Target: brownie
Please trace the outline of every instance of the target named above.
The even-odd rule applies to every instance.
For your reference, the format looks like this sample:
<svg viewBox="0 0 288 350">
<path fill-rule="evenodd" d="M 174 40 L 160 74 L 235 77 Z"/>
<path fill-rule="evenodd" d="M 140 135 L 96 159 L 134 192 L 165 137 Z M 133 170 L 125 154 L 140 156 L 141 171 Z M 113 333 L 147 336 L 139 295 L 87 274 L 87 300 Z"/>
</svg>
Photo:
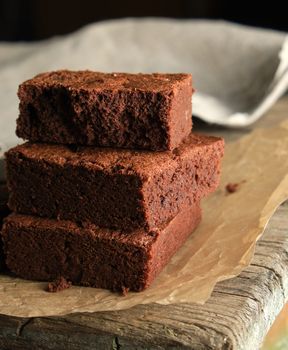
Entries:
<svg viewBox="0 0 288 350">
<path fill-rule="evenodd" d="M 139 229 L 128 235 L 121 231 L 101 229 L 91 224 L 80 226 L 73 222 L 42 218 L 17 214 L 11 214 L 5 221 L 3 228 L 3 239 L 7 265 L 10 270 L 18 276 L 26 279 L 51 281 L 61 277 L 74 284 L 109 289 L 113 291 L 140 291 L 148 287 L 174 254 L 183 244 L 187 238 L 193 231 L 200 221 L 201 215 L 200 205 L 196 204 L 186 208 L 167 224 L 147 232 L 143 229 Z"/>
<path fill-rule="evenodd" d="M 1 234 L 2 224 L 3 220 L 10 212 L 7 205 L 8 199 L 8 191 L 5 183 L 0 183 L 0 271 L 2 271 L 4 269 L 5 265 L 5 261 L 3 251 Z"/>
<path fill-rule="evenodd" d="M 34 78 L 21 84 L 18 91 L 20 102 L 20 113 L 17 123 L 17 135 L 24 139 L 35 142 L 87 145 L 156 150 L 171 150 L 178 146 L 184 138 L 188 136 L 192 127 L 191 97 L 193 92 L 192 85 L 192 78 L 190 74 L 138 74 L 116 73 L 103 73 L 88 71 L 74 71 L 62 70 L 38 75 Z"/>
<path fill-rule="evenodd" d="M 47 291 L 51 293 L 54 293 L 62 291 L 66 289 L 70 288 L 72 283 L 71 282 L 66 280 L 64 277 L 60 276 L 61 277 L 57 277 L 54 281 L 50 282 L 49 283 L 47 287 Z"/>
<path fill-rule="evenodd" d="M 181 146 L 173 151 L 156 152 L 87 147 L 68 147 L 64 145 L 42 144 L 25 143 L 6 152 L 7 179 L 10 192 L 9 205 L 11 210 L 19 213 L 79 222 L 90 222 L 102 227 L 121 229 L 128 231 L 140 227 L 151 228 L 156 227 L 171 219 L 185 206 L 199 200 L 217 187 L 220 174 L 220 161 L 223 155 L 224 141 L 219 138 L 191 134 Z"/>
</svg>

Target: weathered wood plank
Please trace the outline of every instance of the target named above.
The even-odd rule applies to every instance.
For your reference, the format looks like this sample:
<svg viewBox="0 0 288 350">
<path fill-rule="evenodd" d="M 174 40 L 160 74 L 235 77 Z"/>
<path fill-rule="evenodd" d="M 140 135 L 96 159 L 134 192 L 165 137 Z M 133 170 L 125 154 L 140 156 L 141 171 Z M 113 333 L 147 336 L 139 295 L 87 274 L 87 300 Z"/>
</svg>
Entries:
<svg viewBox="0 0 288 350">
<path fill-rule="evenodd" d="M 205 305 L 187 304 L 181 304 L 165 306 L 157 305 L 143 305 L 124 311 L 87 314 L 77 314 L 60 317 L 22 319 L 13 317 L 0 316 L 0 349 L 30 349 L 33 343 L 33 348 L 42 349 L 143 349 L 232 349 L 255 350 L 259 347 L 275 318 L 285 303 L 288 297 L 288 205 L 283 205 L 278 210 L 269 224 L 262 238 L 258 243 L 252 264 L 248 267 L 236 278 L 218 283 L 211 297 Z"/>
</svg>

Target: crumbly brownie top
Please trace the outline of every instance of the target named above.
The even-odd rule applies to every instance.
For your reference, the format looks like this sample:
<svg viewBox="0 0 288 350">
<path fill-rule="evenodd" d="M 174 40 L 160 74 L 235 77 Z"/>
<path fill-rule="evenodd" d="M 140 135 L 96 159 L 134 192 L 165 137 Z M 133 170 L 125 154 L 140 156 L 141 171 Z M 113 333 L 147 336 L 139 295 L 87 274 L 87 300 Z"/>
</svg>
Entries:
<svg viewBox="0 0 288 350">
<path fill-rule="evenodd" d="M 37 160 L 43 160 L 50 163 L 59 165 L 82 166 L 89 169 L 100 170 L 106 173 L 121 174 L 131 174 L 136 173 L 141 174 L 152 175 L 162 168 L 163 163 L 167 168 L 167 162 L 172 162 L 176 161 L 178 157 L 184 157 L 194 152 L 196 157 L 201 152 L 201 156 L 205 157 L 205 150 L 211 146 L 218 153 L 223 154 L 224 143 L 223 139 L 211 136 L 204 136 L 191 133 L 187 139 L 177 148 L 172 152 L 168 151 L 156 152 L 143 151 L 139 150 L 119 149 L 74 146 L 34 143 L 26 143 L 18 146 L 7 152 L 17 153 L 19 158 L 24 157 Z"/>
<path fill-rule="evenodd" d="M 21 86 L 33 84 L 34 86 L 49 87 L 53 86 L 64 87 L 73 90 L 119 90 L 132 91 L 139 90 L 155 92 L 161 92 L 170 91 L 180 83 L 186 80 L 188 84 L 191 79 L 191 74 L 171 74 L 157 73 L 149 74 L 109 73 L 95 72 L 86 70 L 84 71 L 78 71 L 60 70 L 57 71 L 39 74 L 32 79 L 25 81 Z"/>
</svg>

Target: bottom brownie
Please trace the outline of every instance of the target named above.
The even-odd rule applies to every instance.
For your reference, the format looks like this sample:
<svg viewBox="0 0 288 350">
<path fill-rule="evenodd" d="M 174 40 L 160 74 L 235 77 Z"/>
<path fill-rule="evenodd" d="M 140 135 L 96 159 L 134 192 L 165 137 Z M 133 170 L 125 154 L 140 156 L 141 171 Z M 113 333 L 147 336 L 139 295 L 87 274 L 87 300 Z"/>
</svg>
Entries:
<svg viewBox="0 0 288 350">
<path fill-rule="evenodd" d="M 195 205 L 182 211 L 166 225 L 161 228 L 149 231 L 138 230 L 128 235 L 122 232 L 100 229 L 93 225 L 86 225 L 81 227 L 71 221 L 60 221 L 16 214 L 12 214 L 5 219 L 2 232 L 7 267 L 18 276 L 27 279 L 52 281 L 60 276 L 74 284 L 109 289 L 113 291 L 140 291 L 148 287 L 174 254 L 182 245 L 201 220 L 201 211 L 199 205 Z"/>
</svg>

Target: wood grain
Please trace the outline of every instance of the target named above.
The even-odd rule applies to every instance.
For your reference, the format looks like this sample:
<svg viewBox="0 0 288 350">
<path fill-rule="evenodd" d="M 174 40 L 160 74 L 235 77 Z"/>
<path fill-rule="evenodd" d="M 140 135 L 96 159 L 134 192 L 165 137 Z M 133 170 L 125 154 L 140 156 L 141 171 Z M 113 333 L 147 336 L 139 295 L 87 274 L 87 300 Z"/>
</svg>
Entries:
<svg viewBox="0 0 288 350">
<path fill-rule="evenodd" d="M 274 320 L 288 299 L 288 204 L 284 204 L 276 212 L 258 243 L 252 263 L 238 277 L 218 283 L 211 297 L 204 305 L 190 304 L 180 304 L 164 306 L 158 305 L 143 305 L 122 311 L 78 314 L 68 315 L 64 317 L 30 318 L 19 318 L 0 315 L 0 349 L 69 349 L 73 350 L 108 349 L 134 349 L 193 349 L 197 350 L 212 349 L 255 350 L 259 348 L 266 334 Z M 271 112 L 259 122 L 258 126 L 269 127 L 287 117 L 288 97 L 277 104 Z M 230 131 L 196 124 L 198 130 L 227 136 L 226 140 L 236 139 L 251 129 Z"/>
</svg>

